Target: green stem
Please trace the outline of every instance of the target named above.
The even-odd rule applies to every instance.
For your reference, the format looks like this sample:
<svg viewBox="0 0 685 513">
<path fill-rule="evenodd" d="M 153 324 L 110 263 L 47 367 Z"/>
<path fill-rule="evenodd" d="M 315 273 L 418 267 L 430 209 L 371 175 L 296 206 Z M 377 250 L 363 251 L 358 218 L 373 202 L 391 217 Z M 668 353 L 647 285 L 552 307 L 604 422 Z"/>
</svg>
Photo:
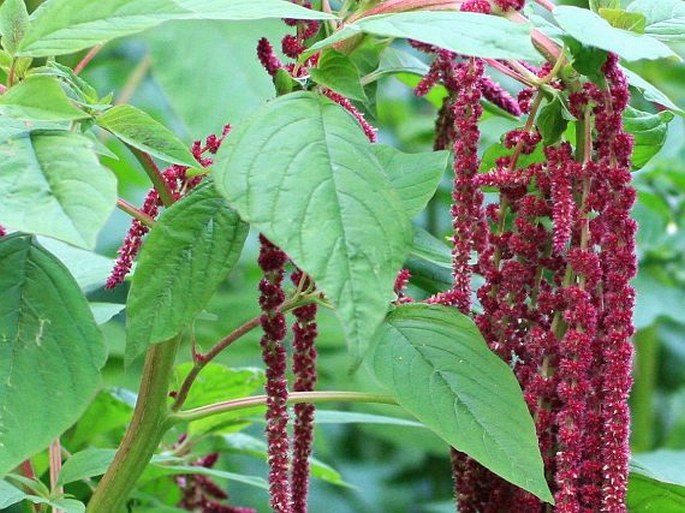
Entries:
<svg viewBox="0 0 685 513">
<path fill-rule="evenodd" d="M 168 426 L 169 411 L 167 405 L 167 393 L 181 336 L 153 346 L 147 352 L 137 401 L 131 422 L 112 463 L 100 482 L 87 507 L 86 513 L 120 513 L 126 500 L 158 446 Z"/>
<path fill-rule="evenodd" d="M 375 403 L 398 405 L 396 399 L 387 395 L 340 391 L 321 391 L 319 392 L 291 392 L 288 397 L 287 404 L 309 403 L 314 404 L 332 402 L 352 402 Z M 227 412 L 235 411 L 258 406 L 266 406 L 267 395 L 256 396 L 226 401 L 176 413 L 169 418 L 172 423 L 192 421 Z"/>
<path fill-rule="evenodd" d="M 636 362 L 635 377 L 631 395 L 631 404 L 633 423 L 631 445 L 634 452 L 641 452 L 653 449 L 654 439 L 654 415 L 653 400 L 659 361 L 659 342 L 657 334 L 658 329 L 656 324 L 639 331 L 635 337 L 636 351 Z"/>
<path fill-rule="evenodd" d="M 121 198 L 118 198 L 117 203 L 117 207 L 124 212 L 128 214 L 132 217 L 136 219 L 149 228 L 153 227 L 155 223 L 154 219 L 129 203 L 125 200 Z"/>
</svg>

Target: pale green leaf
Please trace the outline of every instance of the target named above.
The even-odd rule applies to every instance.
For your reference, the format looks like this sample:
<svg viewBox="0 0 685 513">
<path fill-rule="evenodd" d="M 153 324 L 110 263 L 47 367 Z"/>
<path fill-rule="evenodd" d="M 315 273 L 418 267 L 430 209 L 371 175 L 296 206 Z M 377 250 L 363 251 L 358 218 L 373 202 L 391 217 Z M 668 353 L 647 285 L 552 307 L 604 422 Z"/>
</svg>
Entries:
<svg viewBox="0 0 685 513">
<path fill-rule="evenodd" d="M 685 466 L 685 451 L 676 451 L 663 449 L 650 453 L 641 453 L 632 457 L 627 501 L 630 513 L 681 513 L 685 508 L 685 481 L 682 470 Z"/>
<path fill-rule="evenodd" d="M 626 60 L 631 61 L 646 59 L 656 59 L 672 57 L 679 58 L 668 46 L 646 34 L 638 34 L 611 26 L 605 19 L 589 10 L 571 6 L 558 6 L 552 11 L 558 24 L 570 35 L 581 43 L 615 53 Z"/>
<path fill-rule="evenodd" d="M 14 234 L 0 239 L 0 377 L 0 474 L 4 474 L 30 456 L 43 449 L 77 420 L 86 408 L 99 385 L 99 372 L 105 361 L 105 350 L 103 338 L 96 325 L 87 303 L 77 284 L 58 260 L 34 242 L 30 235 Z"/>
<path fill-rule="evenodd" d="M 685 2 L 682 0 L 636 0 L 629 5 L 627 11 L 643 14 L 646 18 L 646 23 L 645 32 L 663 41 L 674 42 L 685 42 Z"/>
<path fill-rule="evenodd" d="M 148 114 L 130 105 L 117 105 L 96 118 L 96 123 L 127 144 L 162 160 L 169 163 L 179 164 L 189 167 L 197 167 L 198 163 L 186 145 L 167 128 Z"/>
<path fill-rule="evenodd" d="M 663 106 L 682 116 L 685 116 L 685 112 L 680 108 L 662 91 L 636 73 L 623 67 L 622 70 L 626 75 L 630 83 L 630 85 L 640 90 L 644 96 L 645 99 Z"/>
<path fill-rule="evenodd" d="M 24 0 L 5 0 L 0 7 L 0 34 L 2 46 L 9 54 L 14 54 L 25 33 L 29 18 L 26 6 Z"/>
<path fill-rule="evenodd" d="M 368 361 L 376 377 L 397 399 L 399 404 L 452 446 L 465 453 L 501 477 L 551 503 L 553 499 L 546 481 L 533 421 L 526 405 L 519 385 L 510 367 L 491 352 L 474 323 L 455 309 L 441 306 L 416 304 L 401 306 L 391 312 L 377 334 Z"/>
<path fill-rule="evenodd" d="M 142 249 L 127 301 L 127 337 L 126 358 L 129 363 L 146 350 L 149 345 L 165 341 L 177 335 L 190 326 L 194 319 L 204 308 L 221 282 L 225 279 L 239 257 L 249 228 L 216 192 L 211 183 L 206 183 L 196 189 L 164 212 L 156 223 Z"/>
<path fill-rule="evenodd" d="M 4 480 L 0 480 L 0 509 L 7 508 L 10 506 L 19 502 L 25 498 L 26 494 L 22 491 L 11 484 Z"/>
<path fill-rule="evenodd" d="M 624 129 L 633 136 L 634 144 L 632 158 L 632 166 L 633 170 L 638 170 L 648 163 L 661 149 L 666 141 L 668 130 L 668 123 L 673 120 L 674 115 L 667 111 L 660 112 L 656 114 L 645 112 L 629 107 L 623 113 Z"/>
<path fill-rule="evenodd" d="M 82 135 L 66 131 L 35 131 L 0 142 L 0 159 L 3 163 L 3 170 L 0 174 L 0 219 L 5 225 L 17 230 L 50 236 L 89 250 L 95 246 L 97 234 L 115 208 L 117 196 L 117 186 L 115 176 L 109 170 L 100 165 L 91 140 Z"/>
<path fill-rule="evenodd" d="M 394 279 L 402 264 L 411 240 L 410 225 L 402 204 L 372 152 L 369 144 L 355 120 L 342 108 L 325 98 L 302 92 L 283 96 L 269 103 L 243 124 L 237 127 L 218 152 L 213 173 L 220 191 L 243 218 L 286 252 L 297 265 L 308 273 L 336 307 L 347 337 L 353 361 L 358 364 L 372 334 L 380 323 L 393 296 Z"/>
<path fill-rule="evenodd" d="M 25 80 L 9 89 L 6 93 L 0 96 L 0 122 L 4 122 L 4 117 L 25 121 L 69 121 L 88 118 L 88 114 L 75 107 L 68 98 L 56 78 L 42 75 L 29 77 Z"/>
</svg>

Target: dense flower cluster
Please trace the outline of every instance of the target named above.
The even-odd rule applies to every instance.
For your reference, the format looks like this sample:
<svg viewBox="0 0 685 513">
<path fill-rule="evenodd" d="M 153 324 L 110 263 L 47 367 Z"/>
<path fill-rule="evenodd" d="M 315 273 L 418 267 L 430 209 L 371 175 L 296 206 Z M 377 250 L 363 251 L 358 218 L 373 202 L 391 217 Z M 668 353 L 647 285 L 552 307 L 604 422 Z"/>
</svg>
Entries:
<svg viewBox="0 0 685 513">
<path fill-rule="evenodd" d="M 627 83 L 614 55 L 610 55 L 602 68 L 607 85 L 601 87 L 589 82 L 569 96 L 570 109 L 591 136 L 584 146 L 574 149 L 568 141 L 542 148 L 545 161 L 519 166 L 520 156 L 535 153 L 542 140 L 532 121 L 504 136 L 501 144 L 510 151 L 487 172 L 478 174 L 479 163 L 477 153 L 480 100 L 491 87 L 482 78 L 482 65 L 472 59 L 462 59 L 443 51 L 430 48 L 437 57 L 416 91 L 423 95 L 439 80 L 450 92 L 438 116 L 435 148 L 454 148 L 453 239 L 454 287 L 431 298 L 427 302 L 450 304 L 470 314 L 471 276 L 475 272 L 486 280 L 476 294 L 483 311 L 474 318 L 491 349 L 514 368 L 530 410 L 535 419 L 539 442 L 558 513 L 624 513 L 628 466 L 628 395 L 630 384 L 633 291 L 628 281 L 635 275 L 635 223 L 629 216 L 636 195 L 630 184 L 631 137 L 622 129 L 622 114 L 629 100 Z M 452 456 L 458 506 L 461 513 L 497 513 L 505 511 L 545 512 L 545 506 L 535 497 L 512 486 L 454 450 Z M 480 186 L 497 187 L 500 201 L 484 207 Z M 529 113 L 535 91 L 525 89 L 516 106 Z M 518 8 L 515 2 L 496 2 L 500 8 Z M 551 70 L 546 66 L 535 73 L 545 76 Z"/>
<path fill-rule="evenodd" d="M 111 289 L 122 283 L 132 268 L 133 262 L 142 245 L 144 237 L 151 228 L 138 219 L 134 219 L 118 252 L 117 260 L 111 274 L 106 283 L 106 288 Z M 189 191 L 200 183 L 204 176 L 200 175 L 192 177 L 186 177 L 187 167 L 178 165 L 172 165 L 160 172 L 175 199 L 179 199 Z M 232 126 L 226 125 L 223 130 L 221 136 L 211 135 L 207 137 L 204 144 L 200 141 L 195 141 L 191 148 L 192 154 L 202 167 L 209 167 L 212 163 L 212 159 L 205 154 L 216 154 L 224 139 L 230 132 Z M 158 191 L 153 188 L 147 194 L 140 211 L 151 219 L 155 219 L 163 205 Z"/>
<path fill-rule="evenodd" d="M 233 506 L 225 503 L 229 498 L 228 493 L 214 482 L 210 477 L 199 474 L 178 475 L 175 480 L 183 495 L 178 506 L 192 512 L 203 513 L 257 513 L 253 508 Z M 191 463 L 192 466 L 207 468 L 212 468 L 218 460 L 218 453 L 212 453 Z"/>
</svg>

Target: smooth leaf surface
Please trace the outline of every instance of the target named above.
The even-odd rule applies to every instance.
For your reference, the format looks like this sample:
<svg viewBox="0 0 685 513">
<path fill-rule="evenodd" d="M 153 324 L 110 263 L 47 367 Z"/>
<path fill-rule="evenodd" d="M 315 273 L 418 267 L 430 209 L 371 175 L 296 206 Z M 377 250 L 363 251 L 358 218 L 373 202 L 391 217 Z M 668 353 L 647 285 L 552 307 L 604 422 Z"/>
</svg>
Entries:
<svg viewBox="0 0 685 513">
<path fill-rule="evenodd" d="M 30 235 L 14 234 L 0 239 L 0 377 L 0 474 L 4 474 L 26 458 L 43 449 L 77 420 L 86 408 L 99 384 L 99 371 L 106 361 L 103 337 L 96 325 L 87 303 L 77 284 L 62 264 L 36 243 Z"/>
<path fill-rule="evenodd" d="M 184 404 L 184 409 L 190 409 L 222 401 L 247 397 L 263 387 L 265 382 L 264 371 L 254 368 L 233 369 L 217 363 L 209 363 L 202 371 L 196 379 Z M 196 434 L 214 431 L 226 426 L 237 425 L 244 427 L 244 422 L 238 422 L 251 414 L 249 410 L 224 413 L 212 416 L 192 422 L 188 429 L 189 433 Z M 183 363 L 175 368 L 176 382 L 180 384 L 193 367 L 193 363 Z"/>
<path fill-rule="evenodd" d="M 86 479 L 104 474 L 114 458 L 117 449 L 106 449 L 92 447 L 74 454 L 67 459 L 62 468 L 59 474 L 57 484 L 62 486 L 79 480 Z"/>
<path fill-rule="evenodd" d="M 662 91 L 651 83 L 646 80 L 636 73 L 623 67 L 622 70 L 626 75 L 630 83 L 630 85 L 640 90 L 643 94 L 646 100 L 654 102 L 667 108 L 681 116 L 685 116 L 685 112 L 680 108 Z"/>
<path fill-rule="evenodd" d="M 371 82 L 376 80 L 385 75 L 401 73 L 409 73 L 420 76 L 425 75 L 429 69 L 428 65 L 413 55 L 409 53 L 390 46 L 383 51 L 380 57 L 378 68 L 364 78 L 366 82 Z"/>
<path fill-rule="evenodd" d="M 411 271 L 412 283 L 431 293 L 435 293 L 447 290 L 453 285 L 452 266 L 452 258 L 450 249 L 445 242 L 441 241 L 425 230 L 414 226 L 414 238 L 409 257 L 404 265 Z"/>
<path fill-rule="evenodd" d="M 90 116 L 74 106 L 64 92 L 58 80 L 52 77 L 38 75 L 30 77 L 11 88 L 4 94 L 0 96 L 0 121 L 5 117 L 29 121 L 69 121 L 87 118 Z"/>
<path fill-rule="evenodd" d="M 141 485 L 162 477 L 189 474 L 197 474 L 237 482 L 265 490 L 268 490 L 268 484 L 262 477 L 234 473 L 212 468 L 207 468 L 199 466 L 185 465 L 169 465 L 161 463 L 154 463 L 154 460 L 147 468 L 139 480 Z"/>
<path fill-rule="evenodd" d="M 627 7 L 627 11 L 643 14 L 646 18 L 646 23 L 645 32 L 663 41 L 676 42 L 681 42 L 685 41 L 685 3 L 681 0 L 636 0 Z"/>
<path fill-rule="evenodd" d="M 11 484 L 4 480 L 0 480 L 0 509 L 8 507 L 19 502 L 25 498 L 25 493 Z"/>
<path fill-rule="evenodd" d="M 401 306 L 391 312 L 378 332 L 368 361 L 376 377 L 397 399 L 398 403 L 451 445 L 464 452 L 498 475 L 551 503 L 553 499 L 546 482 L 533 422 L 513 372 L 506 364 L 490 351 L 473 322 L 453 308 L 417 304 Z"/>
<path fill-rule="evenodd" d="M 624 126 L 625 130 L 633 136 L 634 140 L 634 146 L 632 158 L 632 166 L 634 170 L 640 169 L 650 161 L 661 149 L 665 143 L 668 133 L 668 123 L 673 120 L 674 115 L 667 111 L 662 111 L 657 114 L 653 114 L 628 107 L 623 116 Z"/>
<path fill-rule="evenodd" d="M 117 189 L 116 179 L 110 171 L 100 165 L 91 140 L 84 136 L 68 131 L 35 131 L 0 142 L 0 159 L 3 163 L 3 169 L 0 175 L 0 193 L 2 197 L 0 204 L 0 220 L 9 227 L 26 232 L 47 235 L 89 250 L 95 246 L 97 234 L 109 217 L 116 205 Z"/>
<path fill-rule="evenodd" d="M 218 189 L 247 222 L 284 250 L 295 263 L 309 274 L 337 308 L 349 344 L 353 362 L 358 363 L 372 334 L 383 319 L 387 306 L 392 299 L 394 279 L 402 264 L 411 240 L 410 225 L 402 204 L 370 149 L 369 144 L 355 120 L 343 109 L 325 98 L 309 93 L 296 93 L 278 98 L 261 109 L 245 123 L 237 127 L 218 152 L 213 170 Z"/>
<path fill-rule="evenodd" d="M 2 39 L 2 47 L 10 54 L 14 54 L 20 42 L 24 36 L 29 19 L 29 17 L 24 0 L 5 0 L 0 7 L 0 36 Z"/>
<path fill-rule="evenodd" d="M 149 345 L 170 339 L 188 327 L 197 315 L 202 311 L 220 283 L 225 279 L 239 257 L 249 228 L 216 192 L 210 182 L 202 185 L 164 212 L 156 223 L 142 249 L 127 301 L 128 312 L 126 358 L 130 362 L 145 351 Z"/>
<path fill-rule="evenodd" d="M 406 38 L 437 46 L 460 54 L 487 58 L 539 60 L 540 56 L 530 42 L 530 26 L 511 22 L 503 18 L 470 12 L 428 11 L 416 11 L 366 17 L 347 25 L 332 36 L 314 45 L 311 50 L 318 49 L 361 33 L 366 33 L 385 37 Z"/>
<path fill-rule="evenodd" d="M 104 324 L 111 320 L 115 316 L 125 309 L 125 305 L 116 303 L 96 302 L 91 302 L 89 304 L 95 320 L 98 325 Z"/>
<path fill-rule="evenodd" d="M 426 426 L 418 422 L 406 419 L 373 414 L 349 411 L 323 410 L 317 408 L 315 412 L 315 425 L 326 424 L 376 424 L 398 426 L 424 428 Z"/>
<path fill-rule="evenodd" d="M 685 509 L 685 481 L 682 470 L 685 465 L 685 451 L 659 450 L 654 452 L 635 455 L 632 459 L 627 501 L 630 513 L 647 513 L 651 512 L 668 513 L 679 513 Z"/>
<path fill-rule="evenodd" d="M 80 447 L 88 443 L 92 443 L 102 436 L 119 429 L 123 435 L 123 430 L 131 418 L 137 395 L 128 390 L 115 388 L 100 391 L 88 407 L 71 433 L 69 443 L 71 447 Z"/>
<path fill-rule="evenodd" d="M 135 0 L 50 0 L 41 5 L 31 16 L 27 32 L 19 48 L 19 55 L 38 57 L 71 53 L 93 46 L 103 44 L 113 39 L 141 32 L 167 21 L 200 19 L 233 20 L 249 20 L 270 18 L 331 19 L 330 15 L 301 7 L 285 0 L 151 0 L 143 2 Z"/>
<path fill-rule="evenodd" d="M 571 6 L 558 6 L 552 11 L 558 24 L 569 34 L 581 43 L 616 53 L 627 61 L 633 61 L 645 59 L 651 60 L 677 56 L 670 48 L 663 43 L 645 34 L 638 34 L 625 30 L 612 27 L 606 20 L 589 10 Z"/>
<path fill-rule="evenodd" d="M 311 69 L 310 73 L 313 80 L 319 84 L 342 94 L 352 100 L 363 101 L 368 100 L 361 84 L 359 71 L 350 58 L 343 54 L 331 49 L 326 49 L 321 55 L 316 68 Z"/>
<path fill-rule="evenodd" d="M 117 105 L 96 118 L 97 124 L 108 131 L 127 144 L 169 163 L 179 164 L 190 167 L 197 167 L 198 163 L 186 145 L 167 128 L 148 114 L 130 105 Z"/>
<path fill-rule="evenodd" d="M 403 153 L 391 146 L 379 144 L 373 144 L 371 148 L 401 200 L 407 216 L 413 217 L 422 212 L 435 193 L 447 167 L 450 154 L 446 151 L 427 152 L 412 154 Z"/>
</svg>

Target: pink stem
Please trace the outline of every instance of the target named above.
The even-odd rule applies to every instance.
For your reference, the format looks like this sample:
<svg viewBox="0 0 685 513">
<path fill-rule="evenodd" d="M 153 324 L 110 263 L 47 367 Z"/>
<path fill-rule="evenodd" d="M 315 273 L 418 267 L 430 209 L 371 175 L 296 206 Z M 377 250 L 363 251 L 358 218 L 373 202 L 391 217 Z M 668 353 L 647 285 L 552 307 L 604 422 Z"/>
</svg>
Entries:
<svg viewBox="0 0 685 513">
<path fill-rule="evenodd" d="M 90 50 L 77 65 L 74 69 L 74 74 L 79 75 L 83 70 L 90 62 L 99 52 L 103 47 L 103 45 L 97 45 Z"/>
</svg>

